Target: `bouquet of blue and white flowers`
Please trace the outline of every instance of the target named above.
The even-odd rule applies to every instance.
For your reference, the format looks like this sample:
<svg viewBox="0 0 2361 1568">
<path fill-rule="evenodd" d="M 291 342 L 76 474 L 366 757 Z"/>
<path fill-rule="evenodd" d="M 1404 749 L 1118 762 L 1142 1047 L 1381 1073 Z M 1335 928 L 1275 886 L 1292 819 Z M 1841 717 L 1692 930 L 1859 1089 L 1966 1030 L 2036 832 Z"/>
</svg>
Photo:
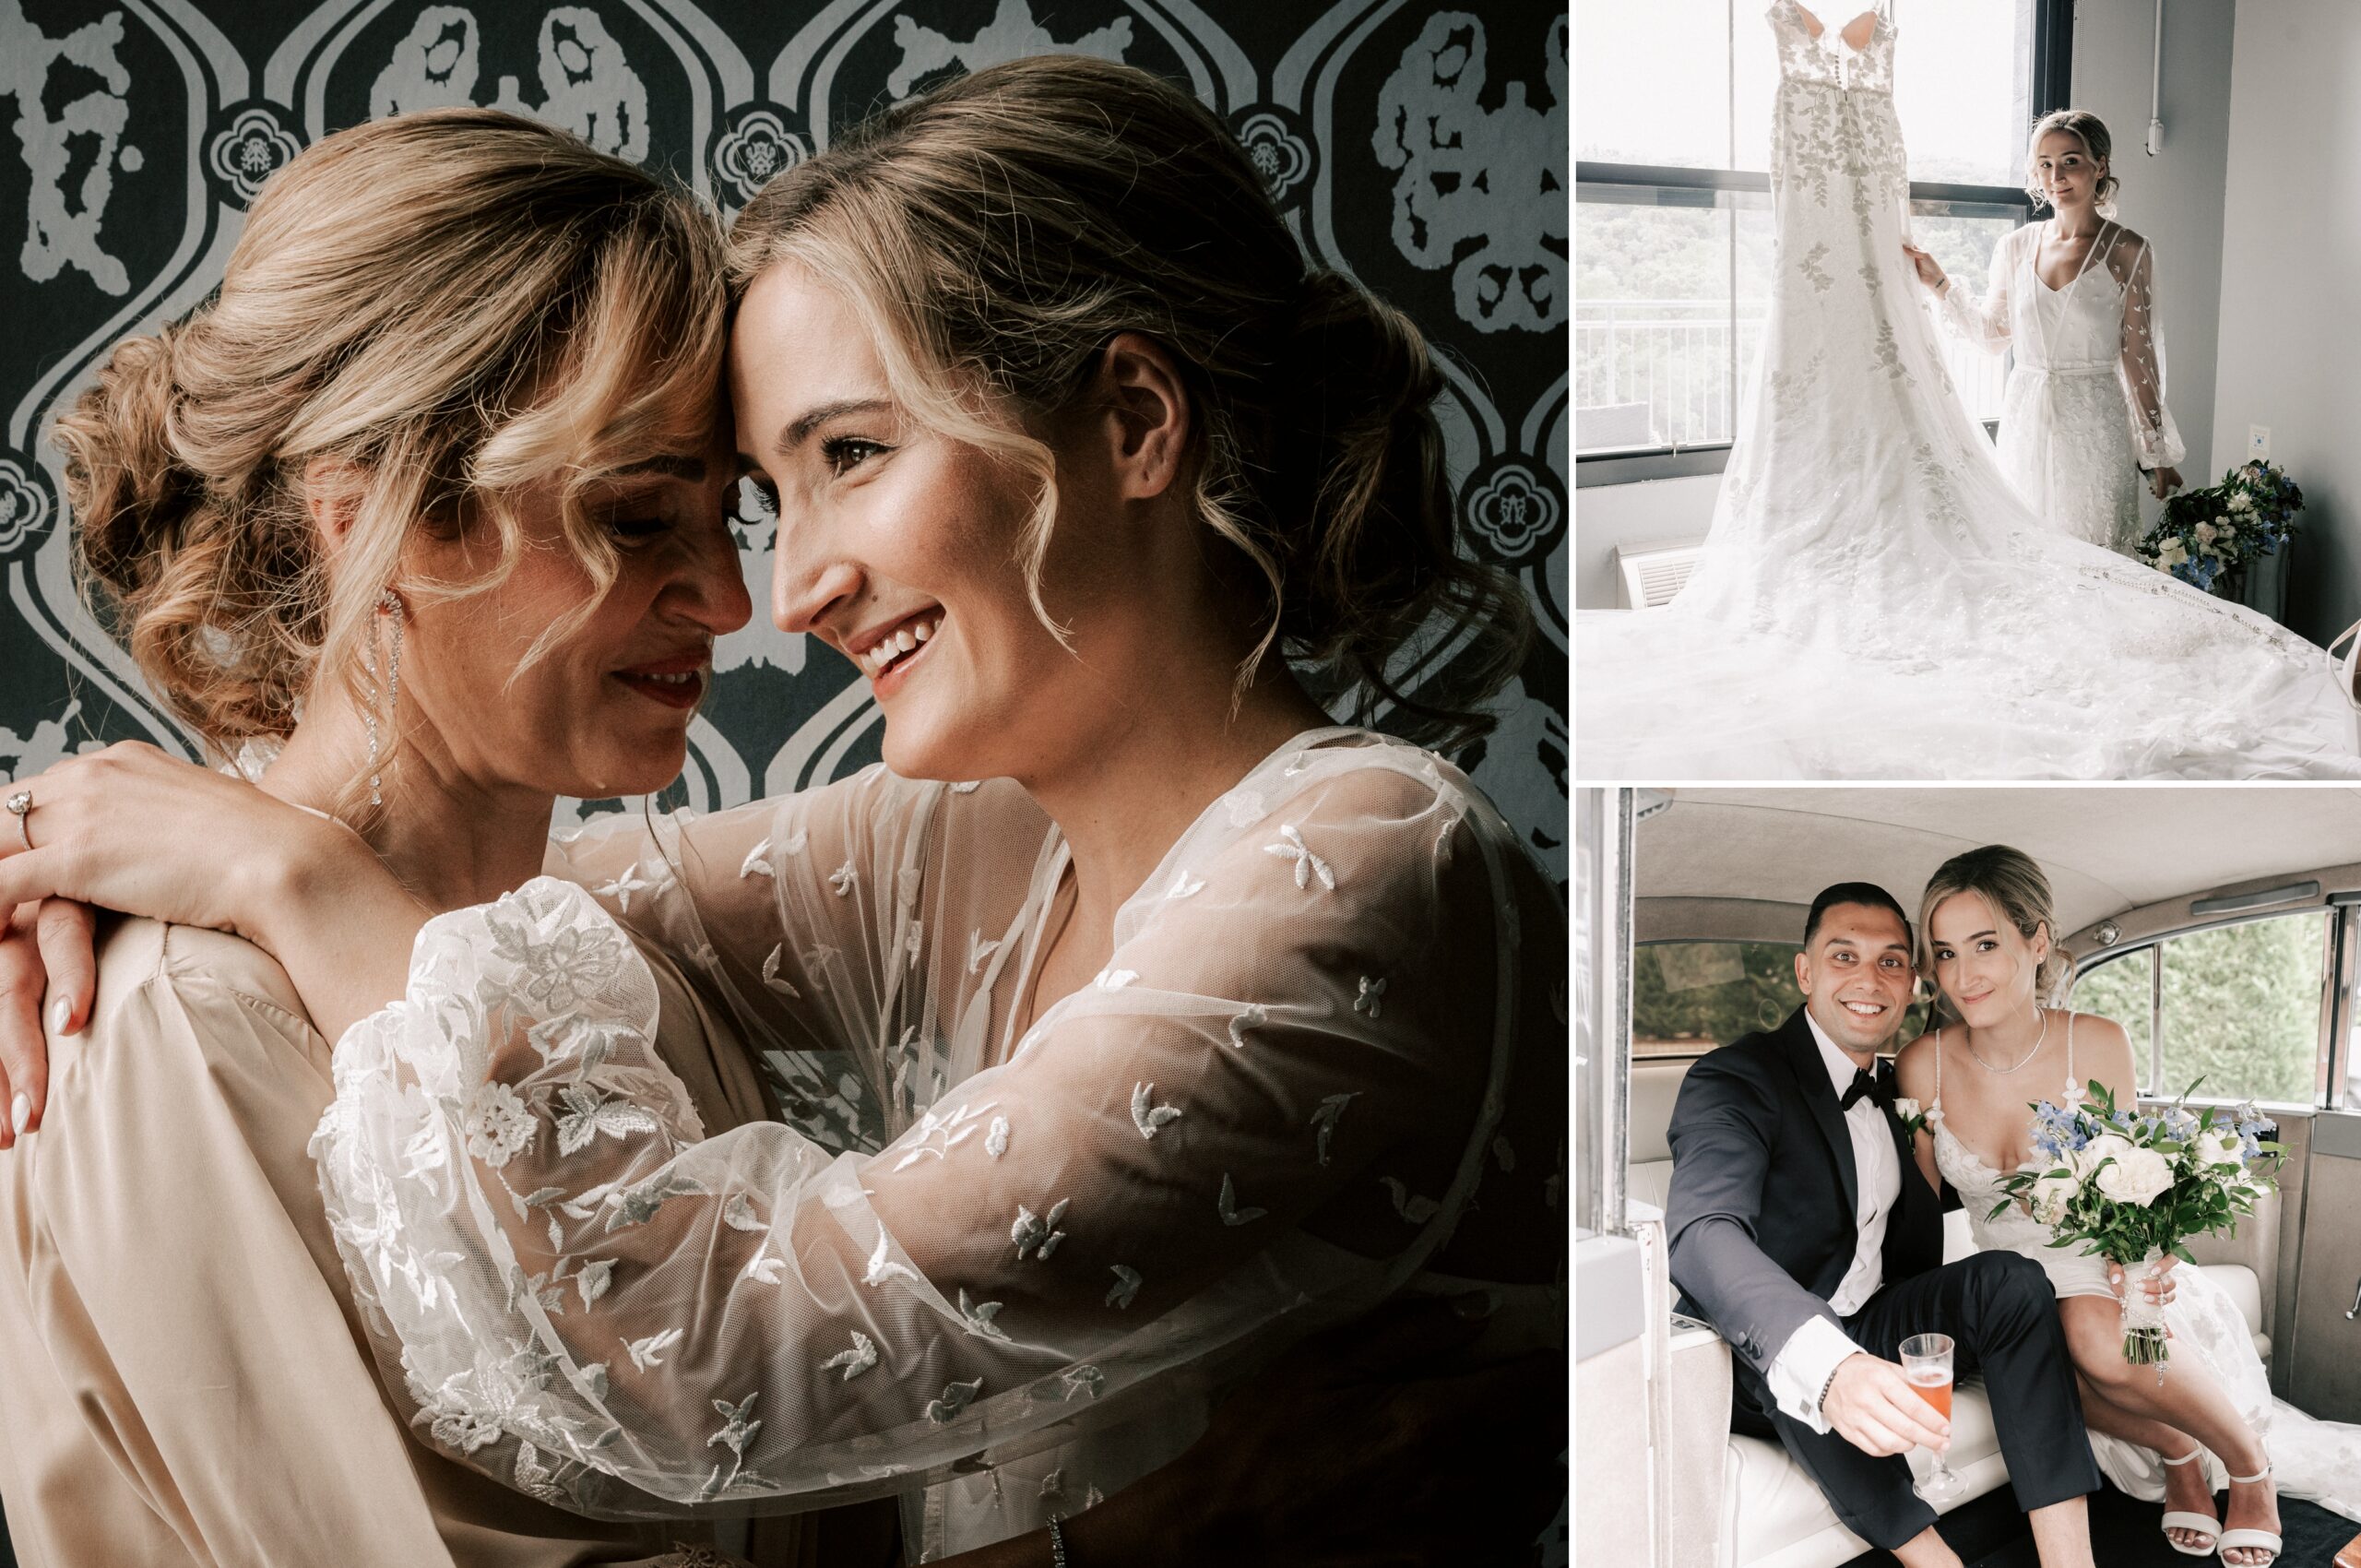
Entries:
<svg viewBox="0 0 2361 1568">
<path fill-rule="evenodd" d="M 2277 553 L 2288 541 L 2304 500 L 2300 488 L 2281 469 L 2266 461 L 2253 460 L 2226 471 L 2220 485 L 2185 491 L 2169 498 L 2151 532 L 2134 547 L 2138 558 L 2203 590 L 2213 591 L 2224 576 L 2261 557 Z"/>
<path fill-rule="evenodd" d="M 1993 1210 L 1995 1216 L 2017 1200 L 2053 1232 L 2052 1247 L 2083 1242 L 2083 1253 L 2153 1275 L 2155 1262 L 2167 1253 L 2194 1263 L 2184 1243 L 2188 1238 L 2229 1229 L 2275 1186 L 2274 1173 L 2284 1151 L 2264 1134 L 2277 1130 L 2249 1104 L 2230 1111 L 2213 1106 L 2193 1113 L 2184 1104 L 2194 1085 L 2172 1104 L 2152 1113 L 2117 1107 L 2109 1090 L 2094 1079 L 2088 1096 L 2065 1106 L 2047 1101 L 2035 1105 L 2036 1159 L 2001 1182 L 2011 1196 Z M 2125 1358 L 2135 1364 L 2162 1363 L 2168 1358 L 2162 1311 L 2130 1280 L 2123 1292 Z"/>
</svg>

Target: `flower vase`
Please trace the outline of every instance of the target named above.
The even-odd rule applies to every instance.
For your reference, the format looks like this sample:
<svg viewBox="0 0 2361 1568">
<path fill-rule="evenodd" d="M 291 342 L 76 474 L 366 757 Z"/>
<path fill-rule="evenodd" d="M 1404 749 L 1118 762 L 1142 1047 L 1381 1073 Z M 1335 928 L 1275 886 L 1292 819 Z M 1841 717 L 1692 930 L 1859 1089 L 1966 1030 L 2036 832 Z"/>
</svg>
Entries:
<svg viewBox="0 0 2361 1568">
<path fill-rule="evenodd" d="M 2164 1365 L 2169 1358 L 2163 1306 L 2150 1298 L 2144 1286 L 2150 1281 L 2161 1277 L 2161 1254 L 2153 1253 L 2136 1265 L 2127 1265 L 2120 1305 L 2124 1360 L 2134 1365 L 2155 1364 L 2162 1384 Z"/>
</svg>

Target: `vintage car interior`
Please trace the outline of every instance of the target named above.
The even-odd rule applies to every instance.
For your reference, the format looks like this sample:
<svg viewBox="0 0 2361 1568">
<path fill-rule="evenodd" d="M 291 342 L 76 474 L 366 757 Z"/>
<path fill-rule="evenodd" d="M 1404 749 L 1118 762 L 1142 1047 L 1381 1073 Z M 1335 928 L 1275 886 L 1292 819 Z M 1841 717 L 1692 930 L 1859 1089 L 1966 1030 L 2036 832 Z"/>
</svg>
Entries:
<svg viewBox="0 0 2361 1568">
<path fill-rule="evenodd" d="M 1660 1219 L 1672 1169 L 1665 1133 L 1683 1075 L 1701 1054 L 1743 1032 L 1777 1026 L 1797 1004 L 1791 966 L 1810 899 L 1836 880 L 1879 882 L 1916 915 L 1920 889 L 1942 860 L 1980 843 L 2011 843 L 2035 858 L 2053 881 L 2064 945 L 2077 957 L 2069 1003 L 2123 1022 L 2142 1057 L 2142 1102 L 2177 1095 L 2202 1074 L 2190 1105 L 2253 1099 L 2276 1120 L 2288 1152 L 2278 1192 L 2232 1235 L 2197 1240 L 2191 1251 L 2238 1300 L 2278 1397 L 2326 1420 L 2361 1419 L 2361 790 L 2168 787 L 1578 790 L 1573 909 L 1576 1019 L 1576 1559 L 1704 1568 L 1830 1568 L 1867 1550 L 1777 1444 L 1729 1431 L 1729 1354 L 1714 1329 L 1674 1315 Z M 1969 1483 L 1959 1508 L 2006 1517 L 2005 1473 L 1982 1390 L 1968 1381 L 1958 1391 L 1950 1466 Z M 2315 1533 L 2335 1526 L 2335 1542 L 2315 1557 L 2291 1551 L 2282 1562 L 2325 1562 L 2355 1527 L 2316 1510 Z M 1972 1249 L 1964 1212 L 1947 1216 L 1947 1259 Z"/>
</svg>

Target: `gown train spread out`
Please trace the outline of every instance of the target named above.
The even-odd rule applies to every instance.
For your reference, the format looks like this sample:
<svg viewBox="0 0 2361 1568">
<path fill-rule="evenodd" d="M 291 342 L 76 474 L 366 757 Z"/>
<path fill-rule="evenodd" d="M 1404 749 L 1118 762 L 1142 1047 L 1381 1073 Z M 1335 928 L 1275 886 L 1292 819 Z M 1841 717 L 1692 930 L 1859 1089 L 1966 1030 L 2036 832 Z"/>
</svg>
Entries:
<svg viewBox="0 0 2361 1568">
<path fill-rule="evenodd" d="M 1894 26 L 1880 14 L 1866 47 L 1855 53 L 1830 30 L 1814 38 L 1794 0 L 1777 0 L 1769 12 L 1781 53 L 1771 161 L 1779 248 L 1757 378 L 1721 490 L 1703 561 L 1674 603 L 1658 611 L 1584 611 L 1575 627 L 1576 742 L 1585 777 L 1639 778 L 2361 778 L 2355 719 L 2331 683 L 2322 650 L 2262 616 L 2045 525 L 2017 494 L 1953 387 L 1937 345 L 1930 309 L 1904 254 L 1908 179 L 1891 92 Z"/>
</svg>

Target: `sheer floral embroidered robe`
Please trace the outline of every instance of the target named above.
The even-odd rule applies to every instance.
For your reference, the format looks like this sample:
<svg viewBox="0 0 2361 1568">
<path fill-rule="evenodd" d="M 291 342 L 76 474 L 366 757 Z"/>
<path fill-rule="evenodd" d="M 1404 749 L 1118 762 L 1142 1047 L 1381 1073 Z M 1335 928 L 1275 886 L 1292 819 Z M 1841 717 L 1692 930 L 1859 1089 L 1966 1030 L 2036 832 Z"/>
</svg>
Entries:
<svg viewBox="0 0 2361 1568">
<path fill-rule="evenodd" d="M 368 1289 L 387 1372 L 429 1410 L 435 1440 L 508 1482 L 598 1515 L 792 1506 L 900 1491 L 913 1554 L 954 1552 L 1078 1510 L 1180 1451 L 1201 1428 L 1204 1389 L 1283 1340 L 1369 1305 L 1424 1272 L 1520 1286 L 1562 1325 L 1563 934 L 1555 894 L 1489 806 L 1429 754 L 1355 731 L 1324 731 L 1292 741 L 1207 810 L 1117 916 L 1113 962 L 1012 1039 L 1067 861 L 1061 837 L 1014 785 L 910 783 L 884 771 L 694 822 L 623 823 L 554 851 L 555 878 L 430 923 L 416 945 L 408 998 L 352 1029 L 337 1049 L 338 1099 L 314 1144 L 341 1246 Z M 765 1053 L 786 1120 L 708 1138 L 649 1044 L 657 1010 L 646 967 L 608 910 L 671 951 Z"/>
<path fill-rule="evenodd" d="M 2150 245 L 2111 222 L 2096 236 L 2083 267 L 2060 289 L 2044 283 L 2035 267 L 2046 224 L 2020 226 L 1995 247 L 1987 293 L 1977 299 L 1954 279 L 1940 296 L 1942 319 L 1958 336 L 1992 352 L 2014 350 L 1998 436 L 1999 461 L 2023 499 L 2054 527 L 2073 537 L 2130 555 L 2144 533 L 2140 513 L 2142 471 L 2178 466 L 2186 449 L 2165 402 L 2165 356 L 2161 331 L 2154 319 L 2154 264 Z"/>
</svg>

